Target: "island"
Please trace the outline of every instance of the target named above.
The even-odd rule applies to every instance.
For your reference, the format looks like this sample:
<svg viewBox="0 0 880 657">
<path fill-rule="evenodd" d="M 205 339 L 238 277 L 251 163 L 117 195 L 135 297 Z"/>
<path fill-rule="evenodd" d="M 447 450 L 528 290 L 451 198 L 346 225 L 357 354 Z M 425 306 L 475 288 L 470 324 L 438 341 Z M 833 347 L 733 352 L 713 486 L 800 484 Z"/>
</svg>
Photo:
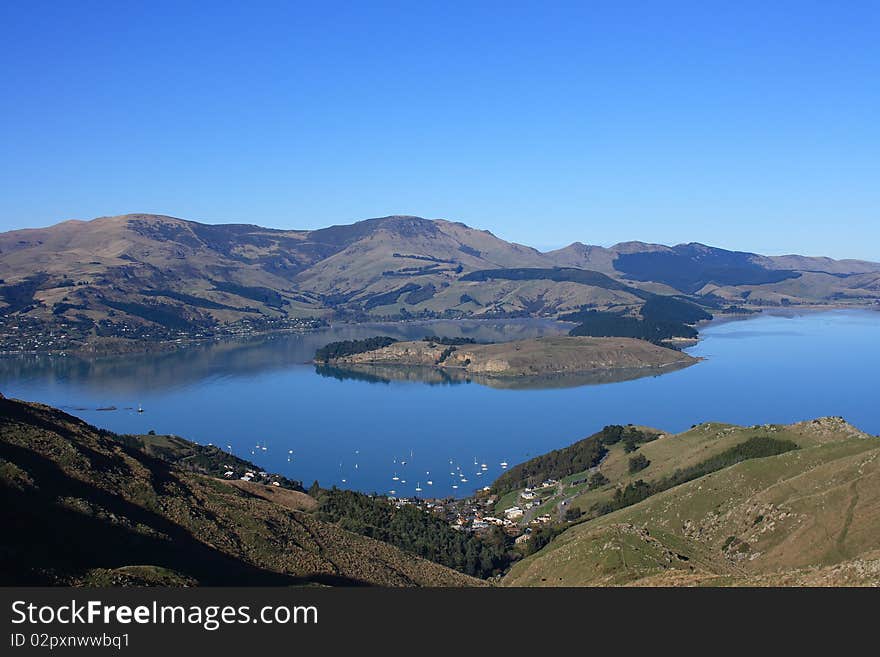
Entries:
<svg viewBox="0 0 880 657">
<path fill-rule="evenodd" d="M 699 359 L 680 351 L 632 338 L 567 336 L 553 336 L 502 343 L 479 344 L 441 338 L 412 341 L 395 341 L 388 337 L 331 345 L 319 351 L 315 360 L 320 366 L 333 368 L 334 373 L 348 370 L 368 375 L 371 370 L 388 376 L 389 366 L 397 368 L 428 368 L 460 379 L 473 376 L 475 380 L 525 380 L 588 375 L 601 380 L 616 373 L 632 378 L 678 369 L 695 364 Z"/>
</svg>

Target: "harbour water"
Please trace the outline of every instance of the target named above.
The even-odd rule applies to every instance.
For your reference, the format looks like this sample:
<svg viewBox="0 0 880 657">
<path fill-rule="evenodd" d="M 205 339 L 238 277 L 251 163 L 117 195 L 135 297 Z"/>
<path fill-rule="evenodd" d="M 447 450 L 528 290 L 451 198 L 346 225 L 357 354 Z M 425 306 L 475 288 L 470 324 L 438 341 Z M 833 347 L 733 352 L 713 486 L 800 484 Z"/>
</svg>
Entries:
<svg viewBox="0 0 880 657">
<path fill-rule="evenodd" d="M 608 383 L 521 389 L 492 388 L 478 383 L 396 380 L 321 375 L 308 361 L 316 349 L 329 341 L 379 335 L 416 339 L 428 334 L 473 337 L 480 341 L 517 339 L 565 332 L 570 326 L 543 320 L 344 326 L 306 335 L 278 335 L 259 340 L 219 342 L 161 354 L 83 360 L 71 357 L 7 356 L 0 359 L 0 390 L 7 396 L 53 404 L 102 428 L 131 433 L 173 433 L 198 442 L 220 445 L 268 470 L 304 481 L 399 495 L 463 495 L 488 484 L 503 471 L 502 462 L 511 464 L 575 441 L 609 424 L 639 423 L 675 433 L 701 421 L 759 424 L 795 421 L 837 414 L 870 433 L 879 433 L 880 312 L 843 310 L 817 313 L 757 316 L 746 320 L 714 324 L 703 329 L 701 342 L 687 351 L 705 359 L 692 367 L 660 375 Z"/>
</svg>

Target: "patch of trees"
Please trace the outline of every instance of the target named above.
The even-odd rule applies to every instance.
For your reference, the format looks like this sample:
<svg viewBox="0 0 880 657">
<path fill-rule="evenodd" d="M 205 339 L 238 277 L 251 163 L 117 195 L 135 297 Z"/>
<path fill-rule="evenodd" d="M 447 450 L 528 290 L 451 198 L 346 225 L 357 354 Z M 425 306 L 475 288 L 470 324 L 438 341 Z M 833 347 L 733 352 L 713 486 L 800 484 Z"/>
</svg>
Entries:
<svg viewBox="0 0 880 657">
<path fill-rule="evenodd" d="M 441 337 L 434 335 L 428 335 L 423 338 L 423 341 L 442 345 L 461 346 L 461 345 L 476 344 L 476 340 L 472 338 L 462 337 Z"/>
<path fill-rule="evenodd" d="M 443 259 L 431 256 L 408 254 L 403 254 L 394 252 L 391 257 L 428 261 L 437 263 L 456 264 L 456 261 L 447 259 Z"/>
<path fill-rule="evenodd" d="M 613 499 L 611 501 L 599 504 L 596 508 L 600 516 L 611 512 L 637 503 L 662 490 L 655 486 L 640 479 L 626 485 L 625 487 L 616 489 Z"/>
<path fill-rule="evenodd" d="M 583 514 L 579 507 L 570 507 L 566 509 L 564 516 L 565 521 L 572 522 L 578 520 Z"/>
<path fill-rule="evenodd" d="M 687 324 L 693 324 L 703 320 L 712 320 L 712 315 L 699 306 L 695 304 L 676 297 L 655 295 L 647 300 L 642 307 L 640 313 L 645 320 L 657 322 L 681 322 Z"/>
<path fill-rule="evenodd" d="M 457 348 L 454 346 L 448 346 L 443 349 L 441 353 L 436 360 L 435 364 L 440 364 L 444 362 L 451 354 L 455 352 Z"/>
<path fill-rule="evenodd" d="M 35 292 L 48 280 L 49 276 L 44 271 L 30 276 L 17 283 L 3 286 L 0 290 L 0 297 L 9 305 L 3 312 L 10 313 L 19 311 L 26 308 L 35 302 L 34 297 Z"/>
<path fill-rule="evenodd" d="M 650 460 L 645 457 L 643 453 L 632 457 L 628 460 L 628 469 L 630 474 L 633 474 L 647 468 L 650 464 Z"/>
<path fill-rule="evenodd" d="M 696 338 L 698 334 L 696 330 L 684 323 L 676 322 L 645 320 L 610 312 L 591 311 L 580 316 L 581 324 L 570 331 L 569 335 L 576 336 L 609 337 L 625 337 L 641 339 L 655 344 L 674 337 Z"/>
<path fill-rule="evenodd" d="M 500 495 L 529 486 L 534 486 L 550 478 L 557 479 L 586 470 L 597 465 L 608 451 L 601 441 L 601 431 L 572 445 L 534 458 L 513 467 L 499 477 L 493 484 L 493 492 Z"/>
<path fill-rule="evenodd" d="M 286 302 L 278 292 L 270 288 L 255 286 L 244 286 L 229 282 L 211 281 L 216 289 L 222 291 L 242 297 L 254 300 L 276 309 L 281 308 Z"/>
<path fill-rule="evenodd" d="M 54 304 L 52 311 L 53 315 L 60 315 L 64 314 L 68 310 L 73 309 L 80 310 L 84 310 L 88 307 L 84 304 L 72 304 L 64 302 Z"/>
<path fill-rule="evenodd" d="M 534 486 L 548 479 L 558 479 L 587 470 L 598 465 L 607 453 L 607 446 L 623 440 L 646 441 L 658 435 L 631 426 L 609 425 L 598 432 L 567 447 L 544 454 L 512 467 L 493 483 L 493 492 L 500 495 L 528 486 Z"/>
<path fill-rule="evenodd" d="M 652 320 L 645 320 L 634 317 L 606 311 L 589 310 L 563 315 L 559 319 L 566 321 L 578 321 L 580 325 L 570 330 L 569 335 L 574 336 L 607 337 L 624 337 L 642 339 L 656 344 L 674 337 L 696 338 L 698 334 L 694 328 L 681 322 L 676 322 Z"/>
<path fill-rule="evenodd" d="M 212 301 L 208 299 L 170 290 L 142 290 L 141 294 L 145 296 L 154 297 L 165 297 L 180 301 L 195 307 L 199 307 L 208 309 L 227 310 L 255 313 L 260 312 L 255 308 L 239 308 Z"/>
<path fill-rule="evenodd" d="M 529 541 L 526 542 L 525 552 L 526 556 L 534 554 L 549 544 L 552 540 L 566 529 L 566 526 L 562 524 L 546 524 L 532 530 Z"/>
<path fill-rule="evenodd" d="M 510 549 L 511 540 L 500 528 L 494 527 L 490 532 L 479 535 L 455 530 L 443 519 L 412 505 L 405 505 L 399 508 L 386 499 L 353 491 L 336 489 L 318 489 L 314 486 L 308 492 L 320 502 L 316 514 L 321 519 L 335 523 L 349 531 L 388 543 L 410 553 L 476 577 L 484 578 L 504 572 L 514 558 Z"/>
<path fill-rule="evenodd" d="M 604 429 L 605 433 L 603 440 L 604 444 L 609 445 L 623 442 L 625 452 L 630 453 L 636 450 L 641 444 L 655 440 L 659 438 L 661 434 L 651 431 L 643 430 L 631 425 L 626 426 L 616 425 L 610 425 Z"/>
<path fill-rule="evenodd" d="M 182 315 L 180 310 L 173 306 L 165 304 L 147 305 L 135 303 L 101 299 L 102 303 L 109 307 L 160 325 L 169 329 L 181 331 L 186 331 L 199 323 L 193 322 Z"/>
<path fill-rule="evenodd" d="M 326 363 L 331 360 L 360 353 L 372 351 L 389 346 L 398 340 L 388 336 L 377 336 L 359 340 L 351 340 L 332 342 L 317 350 L 315 354 L 315 361 Z"/>
<path fill-rule="evenodd" d="M 676 471 L 671 475 L 650 483 L 640 479 L 616 490 L 614 496 L 611 500 L 594 505 L 592 511 L 594 515 L 603 515 L 637 503 L 655 494 L 750 459 L 762 458 L 777 455 L 798 449 L 794 442 L 765 436 L 757 436 L 730 448 L 697 464 Z"/>
<path fill-rule="evenodd" d="M 386 277 L 407 277 L 433 274 L 442 271 L 439 264 L 432 264 L 420 267 L 407 267 L 396 270 L 386 270 L 382 272 L 382 275 Z"/>
<path fill-rule="evenodd" d="M 550 280 L 556 282 L 572 282 L 612 290 L 623 290 L 632 291 L 633 289 L 599 272 L 574 268 L 502 268 L 500 269 L 477 270 L 462 276 L 460 280 L 467 281 L 510 280 L 520 281 L 525 280 Z"/>
<path fill-rule="evenodd" d="M 376 307 L 387 305 L 395 304 L 401 295 L 418 290 L 420 286 L 414 283 L 409 283 L 399 288 L 380 294 L 374 296 L 368 299 L 364 304 L 364 309 L 369 310 Z"/>
<path fill-rule="evenodd" d="M 342 293 L 336 293 L 324 295 L 320 295 L 321 302 L 329 306 L 334 307 L 350 302 L 349 301 L 359 292 L 355 291 L 354 292 Z M 365 320 L 367 316 L 361 316 L 360 315 L 353 317 L 346 317 L 346 319 Z"/>
<path fill-rule="evenodd" d="M 404 300 L 406 304 L 414 305 L 432 298 L 436 292 L 436 287 L 432 284 L 428 284 L 420 287 L 418 289 L 411 292 L 406 296 Z"/>
<path fill-rule="evenodd" d="M 670 296 L 650 295 L 640 310 L 641 318 L 619 313 L 586 309 L 560 316 L 561 320 L 579 322 L 580 325 L 570 331 L 570 335 L 601 337 L 627 337 L 641 339 L 654 343 L 677 337 L 694 339 L 699 333 L 690 325 L 699 321 L 712 319 L 712 315 L 699 306 L 686 300 Z"/>
<path fill-rule="evenodd" d="M 766 436 L 760 436 L 751 438 L 700 463 L 677 471 L 662 481 L 664 488 L 669 488 L 750 459 L 761 458 L 777 455 L 798 449 L 797 444 L 791 441 L 778 439 Z"/>
</svg>

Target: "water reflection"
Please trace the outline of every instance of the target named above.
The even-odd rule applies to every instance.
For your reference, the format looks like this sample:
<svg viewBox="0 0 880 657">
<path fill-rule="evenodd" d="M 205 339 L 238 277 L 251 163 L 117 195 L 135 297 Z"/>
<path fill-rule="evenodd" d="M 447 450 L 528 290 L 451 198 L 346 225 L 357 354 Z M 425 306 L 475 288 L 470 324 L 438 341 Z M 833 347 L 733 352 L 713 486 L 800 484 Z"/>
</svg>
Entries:
<svg viewBox="0 0 880 657">
<path fill-rule="evenodd" d="M 166 391 L 217 378 L 247 378 L 310 363 L 316 350 L 330 342 L 386 335 L 402 340 L 420 339 L 430 334 L 448 337 L 466 337 L 482 342 L 507 341 L 562 334 L 570 330 L 571 324 L 546 320 L 523 319 L 499 321 L 441 321 L 382 324 L 341 325 L 325 330 L 304 334 L 279 334 L 251 339 L 225 340 L 161 352 L 86 359 L 73 356 L 25 355 L 0 357 L 0 382 L 70 384 L 100 392 L 122 395 L 152 391 Z"/>
<path fill-rule="evenodd" d="M 837 414 L 872 434 L 880 431 L 880 409 L 876 394 L 880 369 L 880 313 L 863 311 L 804 315 L 791 319 L 768 315 L 705 327 L 702 341 L 686 351 L 705 360 L 696 366 L 655 377 L 637 376 L 621 382 L 592 380 L 541 382 L 541 390 L 502 390 L 472 379 L 469 386 L 441 369 L 426 373 L 324 371 L 321 377 L 307 361 L 325 342 L 387 334 L 403 339 L 417 339 L 429 334 L 473 337 L 480 340 L 522 339 L 568 328 L 549 322 L 479 322 L 335 327 L 330 331 L 304 336 L 280 336 L 269 340 L 224 342 L 165 354 L 82 361 L 72 359 L 0 358 L 0 389 L 5 395 L 67 408 L 87 421 L 115 431 L 173 433 L 199 442 L 230 446 L 234 453 L 291 478 L 370 491 L 412 494 L 430 478 L 432 495 L 464 494 L 491 481 L 502 472 L 501 462 L 512 464 L 569 444 L 610 424 L 632 423 L 677 433 L 700 421 L 745 424 L 784 423 Z M 481 476 L 473 462 L 489 465 Z M 459 481 L 459 465 L 469 483 Z"/>
<path fill-rule="evenodd" d="M 462 369 L 418 366 L 382 365 L 371 364 L 338 366 L 318 365 L 314 371 L 321 376 L 333 378 L 342 381 L 349 380 L 385 384 L 393 382 L 415 382 L 431 385 L 451 385 L 475 383 L 497 389 L 522 390 L 559 389 L 621 382 L 656 376 L 688 367 L 695 363 L 677 363 L 661 368 L 621 368 L 609 370 L 596 370 L 534 376 L 508 377 L 489 376 L 467 372 Z"/>
</svg>

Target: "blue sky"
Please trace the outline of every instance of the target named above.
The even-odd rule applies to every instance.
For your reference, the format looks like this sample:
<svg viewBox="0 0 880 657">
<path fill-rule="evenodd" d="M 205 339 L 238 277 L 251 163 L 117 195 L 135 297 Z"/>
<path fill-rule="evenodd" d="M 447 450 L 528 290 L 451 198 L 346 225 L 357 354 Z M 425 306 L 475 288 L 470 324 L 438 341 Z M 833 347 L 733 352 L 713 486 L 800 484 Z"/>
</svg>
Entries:
<svg viewBox="0 0 880 657">
<path fill-rule="evenodd" d="M 692 241 L 768 253 L 795 252 L 880 260 L 880 2 L 830 2 L 316 3 L 55 2 L 3 2 L 0 13 L 0 230 L 46 225 L 63 220 L 139 211 L 164 213 L 205 222 L 244 222 L 288 228 L 312 228 L 391 213 L 455 219 L 541 249 L 577 241 L 606 244 L 633 239 L 670 243 Z"/>
</svg>

